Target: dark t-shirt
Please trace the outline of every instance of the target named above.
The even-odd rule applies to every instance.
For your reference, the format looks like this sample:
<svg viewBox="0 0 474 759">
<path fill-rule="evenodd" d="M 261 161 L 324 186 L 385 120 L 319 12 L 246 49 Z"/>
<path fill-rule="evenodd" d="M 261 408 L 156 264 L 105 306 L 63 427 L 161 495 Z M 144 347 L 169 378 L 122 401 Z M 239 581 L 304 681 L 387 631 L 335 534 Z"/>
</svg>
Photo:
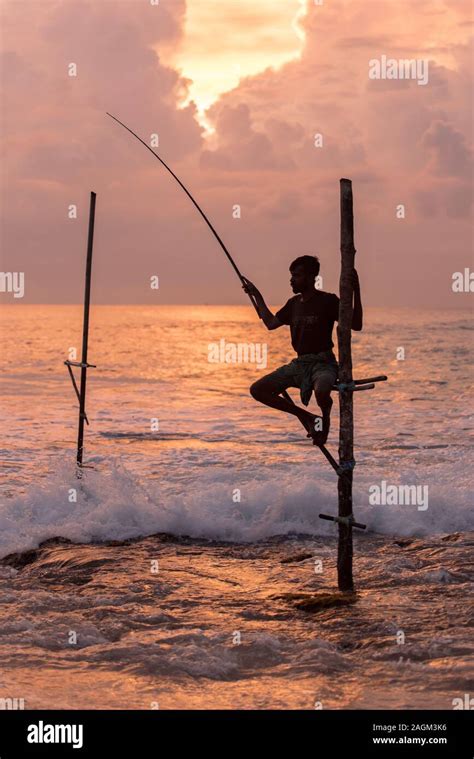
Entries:
<svg viewBox="0 0 474 759">
<path fill-rule="evenodd" d="M 332 333 L 334 321 L 338 320 L 339 308 L 339 299 L 336 295 L 319 290 L 315 290 L 314 294 L 307 302 L 302 302 L 300 294 L 290 298 L 287 302 L 276 314 L 280 322 L 290 326 L 292 346 L 298 355 L 311 353 L 316 354 L 323 351 L 331 350 L 333 346 Z"/>
</svg>

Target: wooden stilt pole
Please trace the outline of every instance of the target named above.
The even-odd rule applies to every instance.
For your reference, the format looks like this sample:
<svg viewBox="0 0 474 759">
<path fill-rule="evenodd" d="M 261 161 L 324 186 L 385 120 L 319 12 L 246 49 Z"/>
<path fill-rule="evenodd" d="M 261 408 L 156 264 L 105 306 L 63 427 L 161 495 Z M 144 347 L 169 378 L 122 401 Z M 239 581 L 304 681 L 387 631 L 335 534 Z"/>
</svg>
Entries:
<svg viewBox="0 0 474 759">
<path fill-rule="evenodd" d="M 353 202 L 351 181 L 343 178 L 340 182 L 341 238 L 340 306 L 337 332 L 339 355 L 339 384 L 343 383 L 347 387 L 339 393 L 340 411 L 339 464 L 345 471 L 346 476 L 339 476 L 338 485 L 338 527 L 339 532 L 337 569 L 338 573 L 338 586 L 340 591 L 352 591 L 354 587 L 352 571 L 353 548 L 352 543 L 352 486 L 354 461 L 353 456 L 353 390 L 350 386 L 352 380 L 351 331 L 353 308 L 353 286 L 352 275 L 355 255 L 353 225 Z"/>
<path fill-rule="evenodd" d="M 80 478 L 83 459 L 84 422 L 86 419 L 85 407 L 86 393 L 88 345 L 89 320 L 90 302 L 92 259 L 95 215 L 96 193 L 91 192 L 89 222 L 85 284 L 84 307 L 82 348 L 81 371 L 79 397 L 79 418 L 77 448 L 77 473 Z"/>
</svg>

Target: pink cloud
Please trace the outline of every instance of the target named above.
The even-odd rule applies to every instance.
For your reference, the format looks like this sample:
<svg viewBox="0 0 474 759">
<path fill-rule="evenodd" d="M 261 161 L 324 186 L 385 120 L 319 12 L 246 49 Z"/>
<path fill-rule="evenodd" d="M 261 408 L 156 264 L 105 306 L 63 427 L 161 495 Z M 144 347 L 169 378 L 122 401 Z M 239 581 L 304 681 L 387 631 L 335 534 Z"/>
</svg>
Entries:
<svg viewBox="0 0 474 759">
<path fill-rule="evenodd" d="M 178 104 L 189 83 L 162 61 L 159 50 L 181 38 L 185 15 L 185 0 L 151 6 L 145 2 L 41 2 L 31 0 L 3 4 L 3 208 L 2 236 L 5 270 L 26 270 L 32 299 L 80 299 L 88 191 L 98 191 L 96 297 L 105 301 L 154 302 L 146 281 L 155 272 L 164 283 L 159 302 L 245 302 L 235 277 L 188 199 L 146 150 L 104 115 L 108 109 L 145 137 L 159 133 L 160 150 L 205 208 L 247 275 L 262 279 L 269 301 L 282 302 L 287 296 L 287 264 L 297 253 L 315 249 L 321 256 L 327 290 L 338 287 L 338 179 L 349 175 L 354 181 L 358 256 L 369 303 L 451 303 L 449 290 L 441 284 L 455 266 L 462 267 L 469 247 L 471 202 L 469 179 L 472 75 L 467 26 L 469 3 L 444 1 L 435 14 L 431 0 L 386 0 L 378 2 L 332 0 L 319 7 L 309 3 L 305 23 L 306 43 L 301 59 L 244 79 L 207 112 L 216 130 L 212 142 L 205 142 L 193 105 L 181 110 Z M 368 80 L 368 60 L 382 54 L 430 59 L 430 83 L 423 88 L 412 82 Z M 435 288 L 414 286 L 429 274 L 433 256 L 440 264 Z M 81 218 L 71 223 L 65 213 L 70 203 L 77 203 Z M 395 208 L 401 202 L 407 207 L 406 222 L 396 221 Z M 78 77 L 67 77 L 67 65 L 77 63 Z M 242 205 L 242 219 L 231 217 L 234 203 Z M 411 285 L 392 286 L 412 271 Z M 323 148 L 313 145 L 316 132 L 323 136 Z"/>
<path fill-rule="evenodd" d="M 447 176 L 470 177 L 472 172 L 472 152 L 467 145 L 465 136 L 451 124 L 438 120 L 433 122 L 423 136 L 421 142 L 431 155 L 431 169 L 436 175 Z"/>
</svg>

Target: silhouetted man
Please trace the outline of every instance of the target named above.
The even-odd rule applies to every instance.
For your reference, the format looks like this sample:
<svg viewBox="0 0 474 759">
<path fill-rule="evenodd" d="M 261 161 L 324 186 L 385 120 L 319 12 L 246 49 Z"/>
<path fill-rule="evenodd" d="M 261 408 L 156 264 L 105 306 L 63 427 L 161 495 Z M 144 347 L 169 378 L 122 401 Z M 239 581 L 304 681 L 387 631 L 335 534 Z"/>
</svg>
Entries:
<svg viewBox="0 0 474 759">
<path fill-rule="evenodd" d="M 317 257 L 306 255 L 297 258 L 290 265 L 290 285 L 295 294 L 274 316 L 268 308 L 260 292 L 248 279 L 244 278 L 244 291 L 254 296 L 262 319 L 268 329 L 273 330 L 284 325 L 290 325 L 292 345 L 297 354 L 297 358 L 253 383 L 250 389 L 251 395 L 257 400 L 271 407 L 296 416 L 306 428 L 314 443 L 320 445 L 326 442 L 330 426 L 330 415 L 332 404 L 331 391 L 338 377 L 338 366 L 333 350 L 332 334 L 334 322 L 338 320 L 339 310 L 339 297 L 315 288 L 315 281 L 321 267 Z M 307 406 L 314 389 L 317 402 L 322 412 L 322 425 L 321 418 L 283 398 L 279 395 L 290 386 L 299 388 L 303 404 Z M 354 268 L 353 276 L 354 294 L 352 330 L 361 331 L 363 316 L 358 275 Z"/>
</svg>

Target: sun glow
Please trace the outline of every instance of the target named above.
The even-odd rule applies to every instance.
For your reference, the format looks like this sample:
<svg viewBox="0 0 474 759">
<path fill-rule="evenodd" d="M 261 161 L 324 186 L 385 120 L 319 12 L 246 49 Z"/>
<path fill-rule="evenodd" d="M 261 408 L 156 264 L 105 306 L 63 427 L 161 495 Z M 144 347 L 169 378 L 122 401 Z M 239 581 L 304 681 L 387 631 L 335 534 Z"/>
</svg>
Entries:
<svg viewBox="0 0 474 759">
<path fill-rule="evenodd" d="M 222 94 L 236 87 L 242 78 L 256 74 L 270 67 L 277 68 L 289 61 L 298 58 L 303 47 L 305 36 L 300 22 L 306 11 L 306 0 L 261 0 L 257 3 L 253 0 L 187 0 L 185 28 L 181 46 L 165 53 L 165 62 L 175 67 L 190 81 L 187 95 L 179 105 L 184 108 L 191 100 L 197 105 L 199 122 L 210 132 L 204 113 Z"/>
</svg>

